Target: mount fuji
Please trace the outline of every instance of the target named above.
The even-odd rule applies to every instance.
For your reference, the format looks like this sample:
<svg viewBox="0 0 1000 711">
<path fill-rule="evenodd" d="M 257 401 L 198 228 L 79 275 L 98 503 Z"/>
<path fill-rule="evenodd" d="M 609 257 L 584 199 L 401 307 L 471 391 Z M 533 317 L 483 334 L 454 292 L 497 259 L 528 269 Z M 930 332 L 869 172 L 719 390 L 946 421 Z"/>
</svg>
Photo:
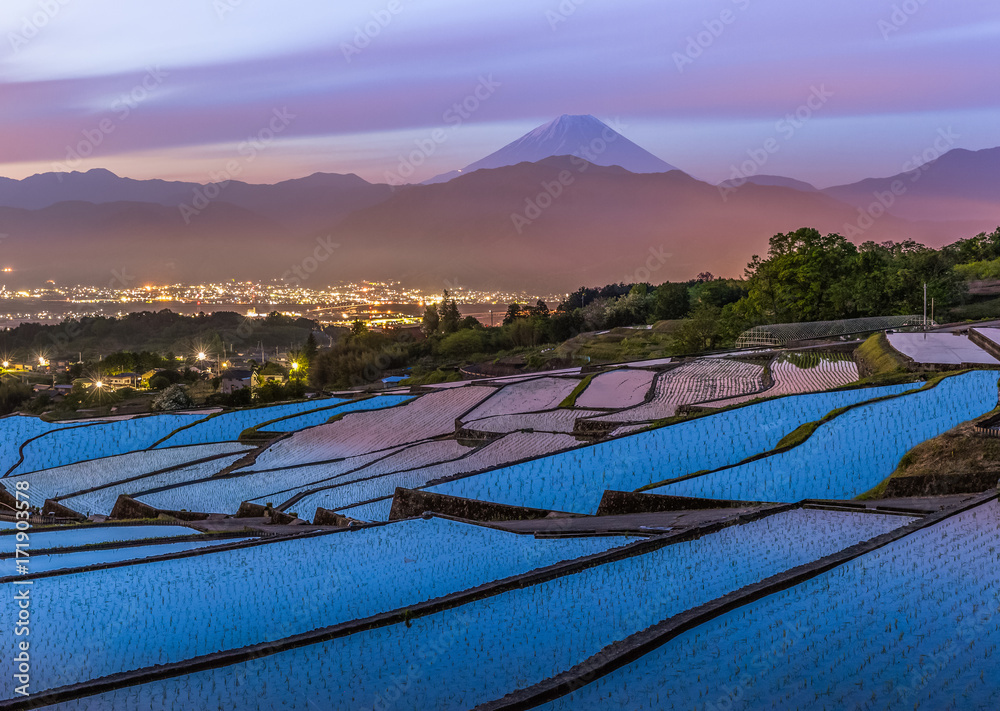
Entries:
<svg viewBox="0 0 1000 711">
<path fill-rule="evenodd" d="M 459 176 L 482 169 L 493 169 L 515 165 L 526 162 L 534 163 L 548 158 L 565 155 L 575 156 L 596 165 L 611 167 L 617 165 L 633 173 L 663 173 L 678 169 L 632 142 L 603 122 L 590 115 L 563 115 L 535 129 L 497 151 L 459 170 L 448 172 L 426 180 L 424 184 L 443 183 Z"/>
</svg>

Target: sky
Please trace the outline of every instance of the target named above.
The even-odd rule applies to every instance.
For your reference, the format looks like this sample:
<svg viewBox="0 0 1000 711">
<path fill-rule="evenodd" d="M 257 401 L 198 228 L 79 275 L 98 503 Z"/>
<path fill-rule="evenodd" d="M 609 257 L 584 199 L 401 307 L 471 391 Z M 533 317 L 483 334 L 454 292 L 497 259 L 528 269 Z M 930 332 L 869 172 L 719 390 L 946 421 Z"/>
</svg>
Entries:
<svg viewBox="0 0 1000 711">
<path fill-rule="evenodd" d="M 774 0 L 510 0 L 500 3 L 463 0 L 172 0 L 168 2 L 123 2 L 119 0 L 5 0 L 0 25 L 0 176 L 20 178 L 39 172 L 107 168 L 127 177 L 209 181 L 227 177 L 227 165 L 249 182 L 272 182 L 321 172 L 350 173 L 381 183 L 407 163 L 415 181 L 467 165 L 561 114 L 594 114 L 654 154 L 700 179 L 719 182 L 750 157 L 764 158 L 758 172 L 790 176 L 822 187 L 898 173 L 946 130 L 956 146 L 976 150 L 1000 145 L 1000 15 L 988 0 L 840 0 L 828 3 Z"/>
</svg>

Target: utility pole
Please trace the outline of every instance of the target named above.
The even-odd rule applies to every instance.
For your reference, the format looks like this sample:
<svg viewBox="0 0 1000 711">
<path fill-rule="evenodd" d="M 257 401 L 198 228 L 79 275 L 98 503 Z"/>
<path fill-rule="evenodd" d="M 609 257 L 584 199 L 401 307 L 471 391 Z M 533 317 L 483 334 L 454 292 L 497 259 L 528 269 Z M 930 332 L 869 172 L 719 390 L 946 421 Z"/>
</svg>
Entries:
<svg viewBox="0 0 1000 711">
<path fill-rule="evenodd" d="M 923 329 L 926 333 L 927 327 L 927 286 L 925 281 L 923 284 L 924 299 L 923 297 Z"/>
</svg>

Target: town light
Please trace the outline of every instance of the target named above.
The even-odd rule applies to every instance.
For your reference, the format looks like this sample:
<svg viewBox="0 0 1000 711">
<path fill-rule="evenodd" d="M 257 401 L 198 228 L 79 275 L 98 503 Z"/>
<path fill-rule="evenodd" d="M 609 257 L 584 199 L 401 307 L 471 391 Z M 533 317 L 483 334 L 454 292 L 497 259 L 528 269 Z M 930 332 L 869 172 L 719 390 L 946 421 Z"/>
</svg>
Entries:
<svg viewBox="0 0 1000 711">
<path fill-rule="evenodd" d="M 103 383 L 101 380 L 95 382 L 95 387 L 98 388 L 102 388 L 104 384 Z"/>
<path fill-rule="evenodd" d="M 205 360 L 207 356 L 206 357 L 206 353 L 200 351 L 197 355 L 198 360 Z"/>
</svg>

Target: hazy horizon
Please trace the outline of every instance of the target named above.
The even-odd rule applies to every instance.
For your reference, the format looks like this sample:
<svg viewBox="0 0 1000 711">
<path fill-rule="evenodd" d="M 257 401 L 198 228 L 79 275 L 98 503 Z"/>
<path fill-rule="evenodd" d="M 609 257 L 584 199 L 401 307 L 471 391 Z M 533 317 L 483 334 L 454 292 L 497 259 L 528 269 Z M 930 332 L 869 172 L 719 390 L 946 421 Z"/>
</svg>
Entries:
<svg viewBox="0 0 1000 711">
<path fill-rule="evenodd" d="M 999 25 L 986 6 L 851 2 L 807 8 L 787 0 L 763 10 L 749 0 L 674 3 L 668 10 L 646 0 L 611 6 L 580 0 L 538 4 L 522 1 L 486 10 L 447 0 L 417 7 L 404 0 L 361 2 L 346 8 L 302 0 L 271 8 L 234 0 L 179 2 L 163 8 L 123 7 L 101 0 L 82 5 L 55 3 L 48 9 L 27 0 L 11 3 L 0 26 L 7 41 L 0 69 L 1 130 L 19 139 L 0 148 L 0 175 L 17 179 L 53 170 L 105 168 L 125 177 L 208 182 L 233 157 L 243 160 L 241 180 L 268 184 L 320 172 L 354 174 L 375 183 L 437 129 L 445 133 L 415 169 L 414 182 L 467 165 L 563 113 L 595 115 L 647 150 L 701 180 L 717 183 L 769 137 L 782 143 L 762 172 L 803 180 L 822 188 L 897 173 L 943 129 L 959 135 L 953 147 L 975 150 L 996 147 L 995 94 L 986 66 L 997 66 Z M 793 126 L 779 124 L 805 104 L 816 88 L 831 98 Z M 250 161 L 239 146 L 263 131 L 267 139 Z M 271 124 L 275 112 L 285 114 L 284 123 Z"/>
</svg>

